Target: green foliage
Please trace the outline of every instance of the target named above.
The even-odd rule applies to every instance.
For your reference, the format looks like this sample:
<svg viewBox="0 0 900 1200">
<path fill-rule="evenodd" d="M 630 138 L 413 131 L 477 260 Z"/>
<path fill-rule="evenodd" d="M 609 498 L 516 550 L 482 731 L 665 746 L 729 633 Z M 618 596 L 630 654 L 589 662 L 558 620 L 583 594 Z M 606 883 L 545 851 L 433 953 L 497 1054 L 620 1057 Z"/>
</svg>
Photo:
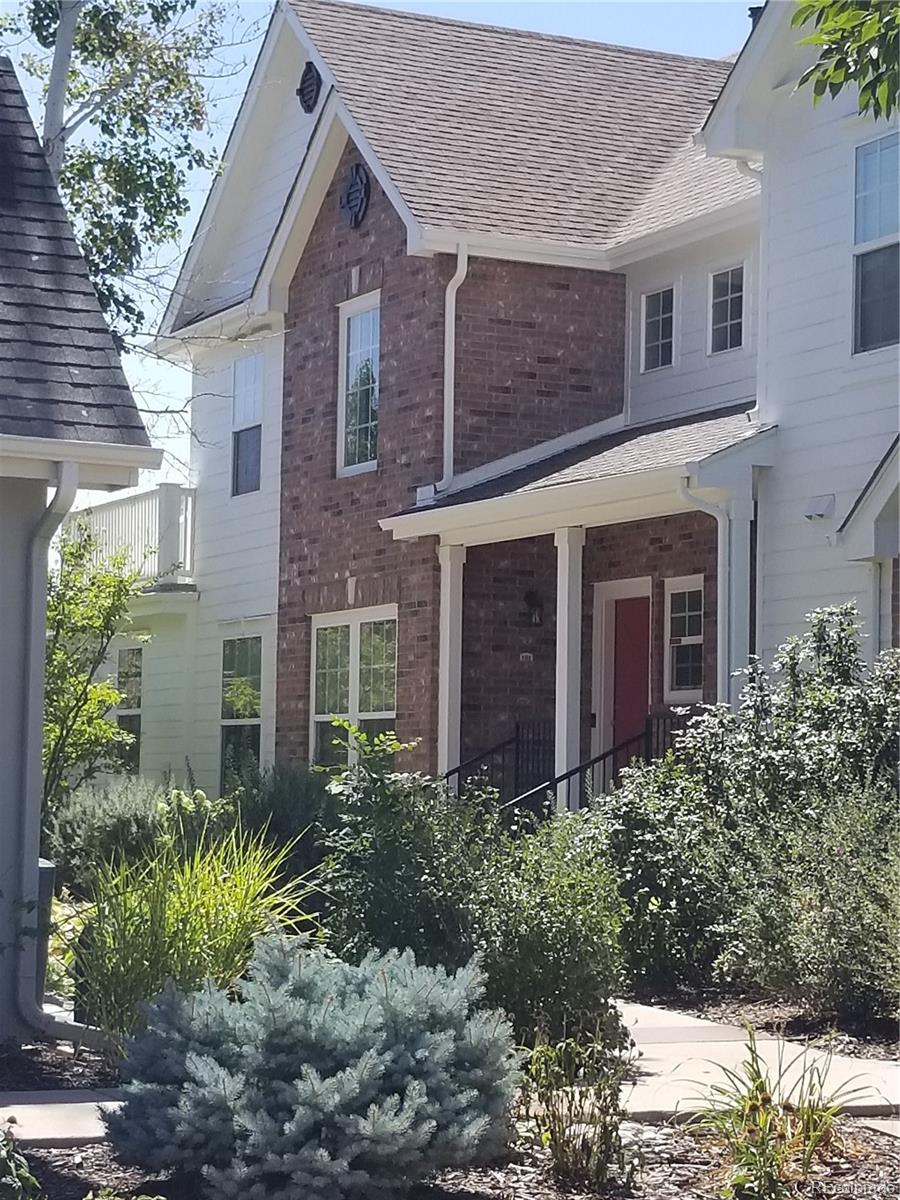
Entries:
<svg viewBox="0 0 900 1200">
<path fill-rule="evenodd" d="M 277 851 L 266 844 L 264 836 L 235 829 L 219 839 L 201 837 L 195 849 L 186 855 L 172 840 L 159 842 L 153 858 L 146 862 L 115 861 L 101 865 L 92 881 L 84 927 L 75 951 L 78 1006 L 81 1014 L 119 1041 L 140 1026 L 143 1006 L 159 994 L 169 979 L 185 991 L 195 989 L 205 978 L 226 989 L 245 971 L 256 938 L 271 930 L 296 928 L 303 918 L 300 905 L 312 885 L 301 878 L 280 882 L 288 847 Z"/>
<path fill-rule="evenodd" d="M 819 47 L 819 59 L 800 79 L 800 86 L 813 82 L 814 103 L 818 103 L 827 94 L 834 97 L 850 84 L 858 86 L 858 109 L 860 113 L 889 119 L 897 107 L 900 94 L 900 6 L 883 0 L 798 0 L 791 24 L 795 28 L 813 25 L 815 31 L 802 38 L 800 44 Z"/>
<path fill-rule="evenodd" d="M 400 1194 L 429 1171 L 492 1157 L 506 1147 L 518 1072 L 510 1029 L 500 1014 L 483 1011 L 480 972 L 472 965 L 453 973 L 417 965 L 410 953 L 367 956 L 357 967 L 284 939 L 262 939 L 249 972 L 230 996 L 211 985 L 188 997 L 169 989 L 150 1010 L 146 1029 L 129 1044 L 124 1109 L 105 1118 L 116 1152 L 149 1171 L 178 1171 L 202 1180 L 202 1194 L 227 1200 L 265 1195 L 270 1200 L 364 1198 Z"/>
<path fill-rule="evenodd" d="M 181 220 L 189 210 L 190 173 L 213 166 L 211 155 L 201 147 L 209 131 L 211 81 L 235 73 L 219 58 L 220 32 L 229 10 L 219 3 L 199 5 L 193 0 L 89 0 L 78 9 L 73 42 L 60 37 L 62 5 L 56 0 L 28 0 L 9 21 L 13 33 L 33 39 L 44 53 L 22 54 L 19 64 L 51 93 L 54 76 L 64 75 L 64 104 L 43 123 L 50 160 L 58 170 L 62 194 L 103 306 L 122 334 L 139 330 L 145 325 L 141 299 L 134 287 L 135 277 L 155 249 L 178 241 Z"/>
<path fill-rule="evenodd" d="M 577 815 L 556 817 L 536 832 L 507 832 L 497 814 L 495 796 L 454 795 L 435 779 L 394 770 L 394 757 L 405 749 L 387 734 L 371 742 L 350 730 L 359 759 L 328 786 L 339 803 L 339 830 L 332 840 L 334 855 L 325 885 L 330 901 L 328 928 L 338 951 L 356 959 L 370 949 L 410 948 L 421 962 L 458 967 L 477 952 L 485 968 L 487 999 L 511 1015 L 518 1037 L 530 1040 L 538 1027 L 548 1030 L 591 1028 L 609 1012 L 609 998 L 620 984 L 618 933 L 622 909 L 606 859 L 602 834 Z"/>
<path fill-rule="evenodd" d="M 846 1088 L 831 1094 L 825 1090 L 831 1059 L 809 1058 L 805 1048 L 788 1060 L 783 1040 L 779 1042 L 774 1073 L 759 1052 L 754 1029 L 748 1028 L 747 1057 L 738 1069 L 721 1068 L 724 1080 L 712 1086 L 692 1124 L 695 1130 L 710 1133 L 727 1147 L 731 1160 L 729 1179 L 721 1193 L 725 1200 L 783 1200 L 796 1194 L 796 1181 L 807 1179 L 816 1156 L 827 1149 L 834 1136 L 834 1121 L 842 1106 L 863 1090 Z"/>
<path fill-rule="evenodd" d="M 598 1030 L 593 1038 L 567 1038 L 554 1044 L 540 1038 L 531 1052 L 527 1065 L 525 1101 L 534 1121 L 540 1143 L 549 1149 L 556 1174 L 566 1183 L 592 1186 L 613 1183 L 629 1188 L 642 1165 L 640 1155 L 627 1152 L 621 1137 L 621 1124 L 626 1115 L 621 1099 L 621 1088 L 636 1062 L 632 1046 L 610 1038 L 607 1030 Z"/>
<path fill-rule="evenodd" d="M 4 1200 L 40 1200 L 42 1193 L 37 1181 L 31 1173 L 26 1158 L 17 1148 L 11 1123 L 0 1129 L 0 1197 Z"/>
<path fill-rule="evenodd" d="M 893 1012 L 898 983 L 896 874 L 889 865 L 897 860 L 896 733 L 900 719 L 900 653 L 885 650 L 868 670 L 862 657 L 855 611 L 845 606 L 813 613 L 807 633 L 782 646 L 771 673 L 752 665 L 736 712 L 715 706 L 692 720 L 671 754 L 661 761 L 628 771 L 618 792 L 597 801 L 594 816 L 604 827 L 628 912 L 623 929 L 623 946 L 635 986 L 710 983 L 714 976 L 807 999 L 836 1013 L 852 1012 L 868 1004 Z M 852 945 L 850 930 L 866 930 L 866 941 Z"/>
<path fill-rule="evenodd" d="M 104 558 L 96 541 L 84 524 L 77 524 L 61 536 L 58 568 L 50 573 L 48 581 L 43 760 L 45 813 L 53 814 L 66 794 L 105 768 L 115 769 L 121 751 L 132 743 L 132 736 L 107 719 L 110 712 L 123 698 L 111 680 L 97 678 L 115 635 L 127 625 L 130 601 L 141 591 L 138 572 L 129 568 L 123 552 Z"/>
</svg>

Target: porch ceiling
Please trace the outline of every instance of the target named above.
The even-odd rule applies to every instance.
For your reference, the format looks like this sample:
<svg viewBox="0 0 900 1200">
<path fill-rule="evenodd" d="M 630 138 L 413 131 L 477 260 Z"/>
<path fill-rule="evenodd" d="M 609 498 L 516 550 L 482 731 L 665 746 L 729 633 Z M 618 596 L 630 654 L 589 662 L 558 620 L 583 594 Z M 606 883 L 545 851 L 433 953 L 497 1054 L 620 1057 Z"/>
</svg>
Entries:
<svg viewBox="0 0 900 1200">
<path fill-rule="evenodd" d="M 758 424 L 745 408 L 703 414 L 687 420 L 629 427 L 525 467 L 459 487 L 438 502 L 420 506 L 380 521 L 398 539 L 437 534 L 444 543 L 472 545 L 546 534 L 565 526 L 600 526 L 685 512 L 691 508 L 679 494 L 679 483 L 687 478 L 696 492 L 712 501 L 722 501 L 748 484 L 754 466 L 770 466 L 775 427 Z"/>
</svg>

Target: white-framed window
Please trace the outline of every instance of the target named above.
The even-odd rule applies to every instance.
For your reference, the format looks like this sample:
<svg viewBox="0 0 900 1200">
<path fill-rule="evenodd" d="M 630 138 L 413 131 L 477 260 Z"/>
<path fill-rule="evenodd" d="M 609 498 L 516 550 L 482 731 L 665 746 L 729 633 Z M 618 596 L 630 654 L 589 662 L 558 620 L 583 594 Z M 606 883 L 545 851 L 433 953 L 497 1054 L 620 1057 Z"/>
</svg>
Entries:
<svg viewBox="0 0 900 1200">
<path fill-rule="evenodd" d="M 853 353 L 861 353 L 897 344 L 900 340 L 900 194 L 897 177 L 900 172 L 900 134 L 894 132 L 855 147 L 853 283 Z"/>
<path fill-rule="evenodd" d="M 657 291 L 646 293 L 642 296 L 641 313 L 641 371 L 648 372 L 672 365 L 674 356 L 674 287 L 671 286 Z"/>
<path fill-rule="evenodd" d="M 687 704 L 703 701 L 703 630 L 704 624 L 703 575 L 665 579 L 664 684 L 664 702 L 668 704 Z"/>
<path fill-rule="evenodd" d="M 380 290 L 349 300 L 339 306 L 337 469 L 339 475 L 349 475 L 377 469 L 380 366 Z"/>
<path fill-rule="evenodd" d="M 334 718 L 344 718 L 370 736 L 393 729 L 396 716 L 397 609 L 393 605 L 313 616 L 312 622 L 311 705 L 310 758 L 321 766 L 347 762 L 347 750 L 340 745 L 340 732 L 331 725 Z"/>
<path fill-rule="evenodd" d="M 120 751 L 123 769 L 130 774 L 138 774 L 140 769 L 142 688 L 143 652 L 142 647 L 123 647 L 118 650 L 116 661 L 116 688 L 122 695 L 122 699 L 116 710 L 116 725 L 132 735 L 132 743 Z"/>
<path fill-rule="evenodd" d="M 260 351 L 239 357 L 233 364 L 232 387 L 232 444 L 231 495 L 238 496 L 259 491 L 261 482 L 261 455 L 263 376 L 263 356 Z"/>
<path fill-rule="evenodd" d="M 744 264 L 738 265 L 712 273 L 710 277 L 710 333 L 709 348 L 711 355 L 741 347 L 743 343 L 744 303 Z"/>
<path fill-rule="evenodd" d="M 222 654 L 221 693 L 221 731 L 220 772 L 223 785 L 229 772 L 238 772 L 248 761 L 260 763 L 262 658 L 262 636 L 224 638 Z"/>
</svg>

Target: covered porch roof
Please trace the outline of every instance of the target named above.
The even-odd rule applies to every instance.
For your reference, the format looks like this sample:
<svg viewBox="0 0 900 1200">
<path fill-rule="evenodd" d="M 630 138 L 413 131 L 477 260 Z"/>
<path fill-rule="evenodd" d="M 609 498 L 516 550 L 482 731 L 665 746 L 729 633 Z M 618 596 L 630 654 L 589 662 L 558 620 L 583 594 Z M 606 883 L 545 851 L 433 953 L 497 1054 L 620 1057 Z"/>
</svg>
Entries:
<svg viewBox="0 0 900 1200">
<path fill-rule="evenodd" d="M 759 423 L 747 405 L 649 424 L 626 426 L 522 466 L 519 459 L 506 470 L 503 460 L 458 477 L 451 490 L 438 499 L 404 511 L 379 522 L 398 539 L 437 534 L 444 544 L 472 545 L 551 533 L 562 526 L 606 525 L 687 511 L 692 507 L 679 488 L 685 482 L 712 502 L 744 490 L 754 468 L 772 465 L 776 427 Z"/>
</svg>

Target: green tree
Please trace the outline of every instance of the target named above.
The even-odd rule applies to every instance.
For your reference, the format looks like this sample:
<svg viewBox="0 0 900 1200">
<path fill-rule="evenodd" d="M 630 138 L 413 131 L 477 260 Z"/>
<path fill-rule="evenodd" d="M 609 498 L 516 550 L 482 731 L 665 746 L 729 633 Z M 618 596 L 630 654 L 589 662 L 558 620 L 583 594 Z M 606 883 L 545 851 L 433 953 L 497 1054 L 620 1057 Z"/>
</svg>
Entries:
<svg viewBox="0 0 900 1200">
<path fill-rule="evenodd" d="M 134 738 L 107 718 L 123 697 L 111 679 L 97 678 L 116 634 L 128 624 L 130 602 L 141 589 L 139 573 L 129 568 L 123 551 L 105 559 L 92 533 L 82 524 L 77 524 L 61 537 L 59 566 L 49 575 L 48 588 L 43 754 L 45 814 L 54 811 L 65 794 L 106 767 L 114 767 Z"/>
<path fill-rule="evenodd" d="M 897 108 L 900 97 L 900 5 L 882 0 L 799 0 L 791 22 L 796 29 L 814 25 L 814 31 L 801 39 L 800 44 L 819 47 L 819 59 L 800 79 L 801 86 L 811 82 L 816 104 L 826 95 L 836 96 L 847 86 L 854 84 L 858 87 L 858 112 L 888 119 Z"/>
<path fill-rule="evenodd" d="M 101 302 L 121 338 L 142 328 L 147 291 L 160 283 L 158 267 L 147 267 L 154 250 L 178 242 L 181 220 L 189 209 L 189 173 L 213 166 L 208 146 L 211 81 L 233 75 L 238 68 L 220 59 L 222 28 L 229 10 L 214 0 L 198 4 L 196 0 L 21 0 L 19 11 L 0 26 L 10 42 L 17 36 L 35 49 L 18 54 L 18 65 L 43 86 L 43 137 L 45 148 Z"/>
</svg>

